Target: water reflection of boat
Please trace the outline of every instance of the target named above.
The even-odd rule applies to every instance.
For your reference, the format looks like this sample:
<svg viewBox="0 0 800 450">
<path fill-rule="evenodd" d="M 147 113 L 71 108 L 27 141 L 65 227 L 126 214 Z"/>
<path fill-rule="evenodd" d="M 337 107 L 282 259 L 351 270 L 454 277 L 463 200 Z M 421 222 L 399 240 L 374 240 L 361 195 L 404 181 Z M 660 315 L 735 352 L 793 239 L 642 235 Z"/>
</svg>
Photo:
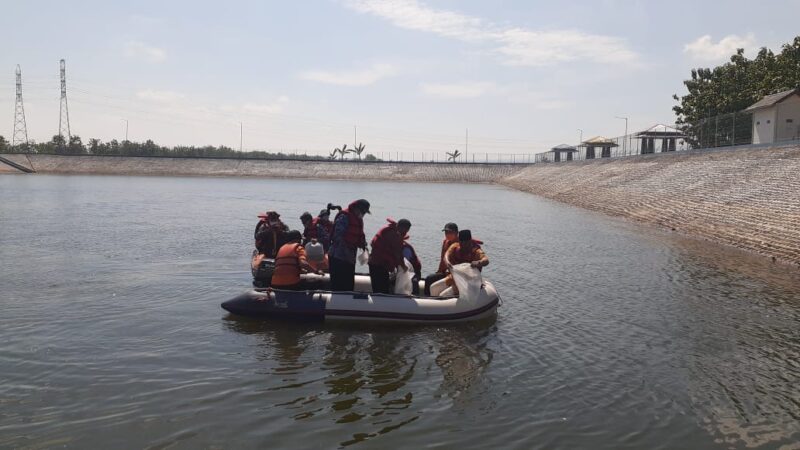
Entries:
<svg viewBox="0 0 800 450">
<path fill-rule="evenodd" d="M 479 292 L 471 298 L 465 295 L 458 297 L 431 297 L 407 295 L 377 294 L 371 292 L 369 275 L 356 275 L 355 292 L 330 291 L 323 288 L 329 283 L 329 276 L 305 275 L 308 281 L 316 281 L 322 289 L 297 291 L 266 288 L 251 289 L 221 304 L 222 308 L 236 315 L 260 318 L 286 318 L 320 320 L 380 321 L 422 323 L 458 322 L 475 320 L 495 314 L 500 301 L 498 294 L 491 282 L 484 280 Z"/>
</svg>

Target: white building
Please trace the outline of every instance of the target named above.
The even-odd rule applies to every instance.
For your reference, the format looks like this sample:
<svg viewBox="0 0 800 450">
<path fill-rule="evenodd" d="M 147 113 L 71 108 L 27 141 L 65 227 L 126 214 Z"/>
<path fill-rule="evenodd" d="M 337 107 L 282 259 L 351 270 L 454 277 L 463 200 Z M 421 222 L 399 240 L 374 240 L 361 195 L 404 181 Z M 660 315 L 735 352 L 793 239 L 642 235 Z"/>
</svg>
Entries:
<svg viewBox="0 0 800 450">
<path fill-rule="evenodd" d="M 753 113 L 753 127 L 752 132 L 753 144 L 760 144 L 800 139 L 800 88 L 786 91 L 766 96 L 756 103 L 749 107 L 744 111 Z"/>
</svg>

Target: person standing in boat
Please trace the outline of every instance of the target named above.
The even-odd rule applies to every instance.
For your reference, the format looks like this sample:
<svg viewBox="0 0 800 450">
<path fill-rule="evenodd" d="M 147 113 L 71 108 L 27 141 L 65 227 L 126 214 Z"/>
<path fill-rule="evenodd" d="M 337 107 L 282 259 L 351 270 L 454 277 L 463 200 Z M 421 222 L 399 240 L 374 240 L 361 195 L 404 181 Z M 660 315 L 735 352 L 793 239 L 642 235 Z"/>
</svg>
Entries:
<svg viewBox="0 0 800 450">
<path fill-rule="evenodd" d="M 254 235 L 256 249 L 267 258 L 274 258 L 278 251 L 285 241 L 285 234 L 290 229 L 280 219 L 280 214 L 274 211 L 269 211 L 259 215 L 260 220 L 256 227 Z"/>
<path fill-rule="evenodd" d="M 470 230 L 461 230 L 458 235 L 458 242 L 450 246 L 445 255 L 446 263 L 449 269 L 458 264 L 469 263 L 471 266 L 480 270 L 489 264 L 489 260 L 481 247 L 482 242 L 478 240 L 473 239 Z M 440 283 L 444 283 L 448 288 L 439 294 L 440 296 L 458 295 L 458 289 L 454 283 L 452 272 L 447 277 L 432 286 L 432 291 L 437 291 Z"/>
<path fill-rule="evenodd" d="M 331 291 L 353 291 L 354 285 L 356 254 L 358 249 L 366 250 L 366 241 L 363 228 L 363 218 L 365 214 L 369 214 L 370 203 L 366 200 L 360 199 L 349 204 L 347 208 L 340 211 L 335 218 L 331 243 L 329 250 L 329 266 L 331 282 Z"/>
<path fill-rule="evenodd" d="M 301 222 L 303 226 L 302 239 L 303 237 L 302 243 L 304 245 L 312 240 L 317 238 L 316 229 L 313 224 L 314 217 L 307 211 L 300 216 Z"/>
<path fill-rule="evenodd" d="M 411 228 L 411 223 L 406 219 L 401 219 L 397 222 L 387 218 L 388 224 L 381 228 L 371 241 L 372 251 L 369 257 L 369 270 L 372 289 L 372 293 L 390 293 L 390 273 L 399 267 L 407 271 L 407 267 L 403 259 L 403 238 Z"/>
<path fill-rule="evenodd" d="M 458 242 L 458 234 L 459 232 L 457 224 L 451 222 L 446 224 L 442 230 L 444 233 L 444 237 L 441 249 L 439 266 L 436 272 L 426 277 L 425 282 L 424 291 L 425 295 L 431 295 L 431 285 L 436 282 L 445 278 L 449 273 L 445 257 L 445 255 L 450 246 Z"/>
<path fill-rule="evenodd" d="M 329 220 L 331 209 L 337 209 L 341 211 L 341 207 L 333 205 L 329 203 L 327 208 L 320 211 L 319 215 L 313 219 L 312 224 L 315 236 L 317 239 L 323 246 L 326 252 L 329 250 L 333 232 L 334 224 Z"/>
<path fill-rule="evenodd" d="M 321 271 L 317 271 L 308 263 L 305 250 L 301 243 L 302 235 L 298 230 L 293 230 L 286 233 L 286 237 L 287 243 L 280 248 L 275 259 L 275 268 L 272 277 L 271 286 L 280 289 L 298 289 L 302 286 L 301 273 L 308 272 L 321 274 Z"/>
</svg>

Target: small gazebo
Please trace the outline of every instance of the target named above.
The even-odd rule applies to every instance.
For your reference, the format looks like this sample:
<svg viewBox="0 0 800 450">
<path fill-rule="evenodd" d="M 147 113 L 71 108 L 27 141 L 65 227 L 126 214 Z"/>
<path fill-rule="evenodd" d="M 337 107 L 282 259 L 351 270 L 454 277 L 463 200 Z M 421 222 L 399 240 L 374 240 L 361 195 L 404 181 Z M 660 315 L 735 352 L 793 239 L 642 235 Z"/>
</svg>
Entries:
<svg viewBox="0 0 800 450">
<path fill-rule="evenodd" d="M 563 160 L 569 161 L 573 160 L 573 155 L 578 151 L 576 147 L 566 144 L 561 144 L 554 147 L 550 150 L 544 153 L 553 153 L 553 162 L 559 162 Z"/>
<path fill-rule="evenodd" d="M 605 158 L 611 157 L 611 148 L 619 146 L 614 140 L 601 136 L 596 136 L 587 140 L 583 141 L 579 147 L 586 148 L 585 159 L 595 159 L 596 155 L 596 149 L 599 148 L 601 152 L 600 157 Z"/>
<path fill-rule="evenodd" d="M 681 139 L 685 139 L 686 135 L 678 129 L 662 124 L 658 124 L 645 130 L 635 134 L 636 138 L 641 140 L 641 154 L 648 154 L 655 153 L 657 140 L 661 142 L 660 151 L 663 152 L 676 151 L 676 140 Z"/>
</svg>

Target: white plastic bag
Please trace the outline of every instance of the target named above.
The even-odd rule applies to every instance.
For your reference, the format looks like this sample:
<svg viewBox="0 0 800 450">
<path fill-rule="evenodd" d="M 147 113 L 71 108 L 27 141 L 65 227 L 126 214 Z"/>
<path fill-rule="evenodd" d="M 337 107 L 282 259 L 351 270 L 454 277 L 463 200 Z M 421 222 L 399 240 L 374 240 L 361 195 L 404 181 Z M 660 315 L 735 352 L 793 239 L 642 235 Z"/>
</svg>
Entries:
<svg viewBox="0 0 800 450">
<path fill-rule="evenodd" d="M 369 258 L 369 254 L 368 250 L 365 249 L 359 254 L 357 259 L 360 265 L 367 265 L 368 263 Z"/>
<path fill-rule="evenodd" d="M 400 266 L 397 270 L 397 272 L 394 289 L 394 294 L 405 295 L 411 295 L 413 286 L 413 282 L 412 278 L 414 277 L 415 273 L 410 262 L 406 259 L 403 259 L 407 268 L 405 271 Z"/>
<path fill-rule="evenodd" d="M 481 273 L 478 269 L 473 267 L 468 263 L 464 263 L 452 266 L 451 271 L 456 286 L 459 292 L 459 298 L 462 299 L 474 301 L 479 297 L 482 284 L 482 278 Z"/>
</svg>

